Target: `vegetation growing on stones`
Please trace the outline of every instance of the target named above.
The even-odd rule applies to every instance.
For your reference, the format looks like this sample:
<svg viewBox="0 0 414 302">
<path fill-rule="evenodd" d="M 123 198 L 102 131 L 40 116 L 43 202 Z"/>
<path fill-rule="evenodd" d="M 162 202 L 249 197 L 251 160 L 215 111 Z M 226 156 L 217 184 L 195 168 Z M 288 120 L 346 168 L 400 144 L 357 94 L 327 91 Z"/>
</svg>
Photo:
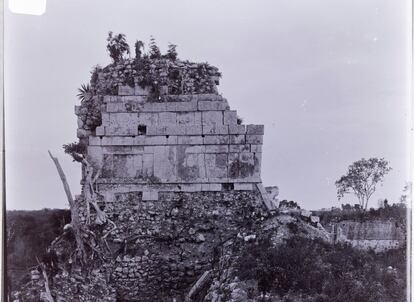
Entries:
<svg viewBox="0 0 414 302">
<path fill-rule="evenodd" d="M 354 194 L 357 198 L 360 206 L 365 210 L 367 209 L 369 200 L 372 195 L 375 191 L 378 183 L 382 183 L 384 177 L 391 169 L 388 162 L 382 158 L 372 158 L 368 159 L 362 159 L 355 162 L 348 167 L 347 173 L 335 182 L 337 189 L 338 199 L 341 199 L 346 194 Z"/>
<path fill-rule="evenodd" d="M 152 59 L 160 59 L 161 57 L 161 52 L 158 46 L 154 37 L 152 35 L 150 39 L 149 50 L 149 58 Z"/>
<path fill-rule="evenodd" d="M 407 208 L 405 204 L 399 203 L 395 203 L 391 205 L 386 205 L 377 209 L 372 208 L 366 211 L 364 211 L 360 208 L 358 204 L 354 206 L 347 204 L 343 205 L 341 209 L 337 209 L 329 211 L 315 211 L 314 213 L 319 216 L 323 226 L 331 222 L 338 222 L 347 220 L 350 221 L 362 222 L 371 221 L 375 221 L 379 220 L 384 221 L 394 221 L 401 225 L 406 226 L 407 222 Z"/>
<path fill-rule="evenodd" d="M 78 128 L 86 130 L 91 131 L 95 130 L 97 126 L 101 125 L 102 117 L 100 107 L 102 103 L 102 98 L 95 95 L 89 98 L 81 100 L 79 111 L 77 114 L 78 116 Z"/>
<path fill-rule="evenodd" d="M 137 40 L 135 43 L 135 58 L 137 59 L 141 59 L 141 57 L 143 53 L 144 44 L 141 40 Z"/>
<path fill-rule="evenodd" d="M 147 101 L 158 102 L 165 101 L 167 95 L 210 93 L 217 93 L 215 88 L 221 75 L 218 69 L 206 63 L 195 63 L 178 60 L 177 45 L 170 43 L 166 53 L 162 54 L 153 36 L 151 36 L 147 53 L 144 52 L 144 43 L 138 39 L 134 44 L 135 58 L 131 59 L 125 58 L 130 51 L 124 34 L 115 34 L 109 31 L 107 49 L 113 63 L 103 68 L 99 66 L 94 67 L 91 77 L 90 87 L 82 86 L 79 96 L 82 102 L 81 107 L 94 112 L 94 114 L 89 114 L 91 118 L 82 117 L 81 128 L 92 132 L 100 123 L 100 116 L 95 108 L 99 109 L 101 104 L 100 96 L 105 95 L 117 95 L 119 86 L 127 85 L 131 87 L 139 86 L 143 89 L 148 89 Z"/>
<path fill-rule="evenodd" d="M 77 142 L 75 142 L 63 145 L 63 148 L 65 153 L 70 155 L 73 159 L 73 161 L 79 162 L 83 162 L 82 161 L 86 155 L 86 145 L 81 141 Z"/>
<path fill-rule="evenodd" d="M 125 54 L 129 54 L 130 52 L 128 43 L 126 41 L 126 36 L 123 34 L 116 34 L 115 36 L 111 30 L 108 34 L 107 42 L 108 41 L 107 47 L 107 51 L 108 51 L 111 58 L 113 59 L 114 63 L 117 63 L 123 59 Z"/>
<path fill-rule="evenodd" d="M 102 67 L 99 65 L 95 65 L 97 66 L 94 66 L 91 72 L 91 78 L 90 82 L 91 86 L 95 87 L 98 82 L 99 78 L 99 73 L 102 72 Z"/>
<path fill-rule="evenodd" d="M 174 61 L 176 60 L 178 55 L 176 50 L 177 46 L 178 45 L 172 44 L 170 43 L 168 46 L 168 50 L 166 56 L 166 58 L 170 59 Z"/>
<path fill-rule="evenodd" d="M 296 209 L 300 209 L 300 207 L 297 202 L 290 200 L 292 201 L 282 200 L 279 204 L 279 208 L 287 208 Z"/>
<path fill-rule="evenodd" d="M 80 88 L 78 88 L 78 92 L 77 97 L 82 101 L 88 101 L 92 96 L 91 89 L 89 84 L 82 84 Z"/>
</svg>

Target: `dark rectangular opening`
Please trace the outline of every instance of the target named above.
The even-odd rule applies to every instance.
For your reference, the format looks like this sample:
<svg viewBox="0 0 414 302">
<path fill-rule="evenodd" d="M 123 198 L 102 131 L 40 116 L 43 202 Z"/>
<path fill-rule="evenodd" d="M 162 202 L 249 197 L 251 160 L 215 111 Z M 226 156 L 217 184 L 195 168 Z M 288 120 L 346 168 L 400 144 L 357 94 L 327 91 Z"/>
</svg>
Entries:
<svg viewBox="0 0 414 302">
<path fill-rule="evenodd" d="M 138 128 L 138 135 L 146 135 L 147 128 L 146 125 L 139 125 Z"/>
<path fill-rule="evenodd" d="M 222 190 L 225 191 L 233 191 L 234 189 L 234 183 L 222 183 Z"/>
</svg>

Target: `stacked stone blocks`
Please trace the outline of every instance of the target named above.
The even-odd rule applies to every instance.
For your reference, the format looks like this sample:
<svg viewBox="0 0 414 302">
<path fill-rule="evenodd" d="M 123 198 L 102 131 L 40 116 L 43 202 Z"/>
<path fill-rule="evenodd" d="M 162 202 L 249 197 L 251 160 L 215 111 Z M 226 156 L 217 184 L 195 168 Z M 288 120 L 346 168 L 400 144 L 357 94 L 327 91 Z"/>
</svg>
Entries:
<svg viewBox="0 0 414 302">
<path fill-rule="evenodd" d="M 125 190 L 125 184 L 133 184 L 130 190 L 143 192 L 143 200 L 157 200 L 159 192 L 168 191 L 188 192 L 207 191 L 220 191 L 229 188 L 233 190 L 254 190 L 256 184 L 261 183 L 260 170 L 264 129 L 263 125 L 243 125 L 239 123 L 236 111 L 230 109 L 226 99 L 217 94 L 173 95 L 163 98 L 171 101 L 156 102 L 148 100 L 148 91 L 139 87 L 119 86 L 117 95 L 104 95 L 101 108 L 102 114 L 102 125 L 96 128 L 95 133 L 89 136 L 88 157 L 98 171 L 102 172 L 97 182 L 100 192 L 110 201 L 115 193 Z"/>
<path fill-rule="evenodd" d="M 264 125 L 243 125 L 235 110 L 231 110 L 226 99 L 217 93 L 219 73 L 217 68 L 201 63 L 163 59 L 141 59 L 136 62 L 129 60 L 110 65 L 98 71 L 91 81 L 92 97 L 74 109 L 78 119 L 78 135 L 81 143 L 87 145 L 87 161 L 93 165 L 95 183 L 94 187 L 99 204 L 116 227 L 108 223 L 104 229 L 109 234 L 106 239 L 109 248 L 116 256 L 108 265 L 117 295 L 122 301 L 166 301 L 176 297 L 183 297 L 198 278 L 217 264 L 216 254 L 222 247 L 224 238 L 235 238 L 239 232 L 247 232 L 263 220 L 270 208 L 260 177 Z M 83 206 L 79 209 L 80 223 L 86 223 L 87 209 Z M 81 194 L 77 199 L 78 203 L 84 205 L 84 198 Z M 95 214 L 92 210 L 92 222 Z M 143 83 L 142 79 L 151 80 Z"/>
</svg>

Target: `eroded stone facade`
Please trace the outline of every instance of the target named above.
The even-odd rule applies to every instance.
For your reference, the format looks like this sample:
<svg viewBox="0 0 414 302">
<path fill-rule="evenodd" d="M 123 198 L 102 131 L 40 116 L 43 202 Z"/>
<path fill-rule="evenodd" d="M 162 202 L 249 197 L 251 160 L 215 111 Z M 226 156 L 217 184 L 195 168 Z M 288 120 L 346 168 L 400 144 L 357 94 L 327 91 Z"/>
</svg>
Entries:
<svg viewBox="0 0 414 302">
<path fill-rule="evenodd" d="M 110 223 L 103 228 L 110 234 L 106 239 L 113 258 L 107 262 L 107 271 L 110 275 L 109 283 L 116 287 L 118 301 L 163 301 L 174 298 L 181 301 L 199 276 L 217 266 L 222 246 L 228 240 L 253 228 L 268 215 L 266 208 L 269 204 L 266 191 L 262 186 L 260 175 L 264 129 L 263 125 L 243 125 L 236 111 L 231 109 L 226 99 L 217 93 L 218 69 L 208 65 L 162 59 L 153 61 L 151 73 L 158 82 L 157 91 L 150 87 L 143 87 L 139 84 L 141 71 L 134 72 L 130 61 L 104 69 L 96 74 L 92 88 L 95 93 L 87 103 L 91 107 L 99 107 L 99 114 L 83 105 L 75 108 L 78 119 L 78 138 L 87 145 L 87 159 L 98 174 L 95 184 L 101 206 L 117 227 L 112 230 Z M 80 206 L 81 222 L 86 222 L 85 207 Z M 85 204 L 82 194 L 76 199 L 81 204 Z M 95 128 L 89 126 L 100 120 L 100 125 Z"/>
<path fill-rule="evenodd" d="M 227 100 L 218 94 L 202 94 L 164 95 L 164 101 L 149 101 L 150 90 L 135 86 L 118 86 L 118 95 L 103 95 L 93 97 L 102 99 L 101 112 L 102 124 L 88 134 L 79 130 L 78 137 L 88 139 L 88 159 L 101 174 L 97 181 L 99 192 L 104 195 L 106 201 L 112 201 L 116 193 L 134 191 L 143 192 L 143 200 L 157 200 L 159 192 L 186 192 L 234 190 L 239 191 L 251 191 L 256 189 L 256 185 L 261 183 L 260 172 L 264 129 L 263 125 L 242 125 L 235 110 L 230 110 Z M 75 112 L 80 115 L 81 108 L 77 107 Z"/>
<path fill-rule="evenodd" d="M 359 222 L 355 221 L 344 221 L 328 224 L 325 228 L 330 229 L 332 241 L 335 243 L 340 242 L 348 243 L 355 247 L 363 249 L 372 249 L 379 252 L 400 247 L 404 245 L 406 241 L 405 226 L 395 221 L 389 220 L 387 221 L 376 220 L 372 221 Z"/>
</svg>

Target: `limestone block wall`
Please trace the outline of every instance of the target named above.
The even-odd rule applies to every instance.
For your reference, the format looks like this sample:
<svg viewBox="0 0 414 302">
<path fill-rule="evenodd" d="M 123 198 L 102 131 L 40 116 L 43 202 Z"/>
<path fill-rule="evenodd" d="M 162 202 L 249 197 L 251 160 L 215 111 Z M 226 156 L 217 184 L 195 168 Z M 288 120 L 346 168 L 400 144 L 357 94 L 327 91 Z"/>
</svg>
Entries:
<svg viewBox="0 0 414 302">
<path fill-rule="evenodd" d="M 217 93 L 216 85 L 220 76 L 218 69 L 205 63 L 193 63 L 186 61 L 142 58 L 137 60 L 126 60 L 117 65 L 112 64 L 94 72 L 91 81 L 92 96 L 74 109 L 78 119 L 78 137 L 87 147 L 86 155 L 98 176 L 94 187 L 99 200 L 99 205 L 116 227 L 109 223 L 104 226 L 108 248 L 113 256 L 111 260 L 106 262 L 109 268 L 111 284 L 115 286 L 119 301 L 165 301 L 175 299 L 182 301 L 189 288 L 203 273 L 217 265 L 220 248 L 239 233 L 249 232 L 268 215 L 272 205 L 261 183 L 261 165 L 264 125 L 245 125 L 241 123 L 235 110 L 231 110 L 227 100 Z M 86 223 L 86 213 L 84 196 L 80 194 L 77 198 L 81 223 Z M 92 222 L 95 214 L 92 210 Z"/>
<path fill-rule="evenodd" d="M 239 124 L 236 110 L 231 110 L 226 99 L 217 94 L 171 95 L 166 102 L 150 102 L 147 98 L 148 92 L 139 87 L 119 86 L 118 95 L 105 95 L 101 106 L 102 124 L 89 136 L 88 155 L 89 160 L 101 174 L 97 182 L 100 193 L 104 195 L 107 201 L 113 200 L 115 193 L 130 190 L 144 192 L 143 200 L 157 200 L 159 192 L 166 191 L 188 192 L 232 190 L 254 190 L 256 184 L 261 183 L 260 175 L 264 129 L 263 125 L 247 125 Z"/>
<path fill-rule="evenodd" d="M 397 248 L 405 242 L 404 228 L 395 221 L 368 221 L 364 222 L 348 221 L 342 221 L 327 226 L 331 231 L 331 235 L 334 242 L 346 242 L 358 248 L 367 249 L 371 248 L 377 251 L 381 251 L 393 248 Z"/>
</svg>

